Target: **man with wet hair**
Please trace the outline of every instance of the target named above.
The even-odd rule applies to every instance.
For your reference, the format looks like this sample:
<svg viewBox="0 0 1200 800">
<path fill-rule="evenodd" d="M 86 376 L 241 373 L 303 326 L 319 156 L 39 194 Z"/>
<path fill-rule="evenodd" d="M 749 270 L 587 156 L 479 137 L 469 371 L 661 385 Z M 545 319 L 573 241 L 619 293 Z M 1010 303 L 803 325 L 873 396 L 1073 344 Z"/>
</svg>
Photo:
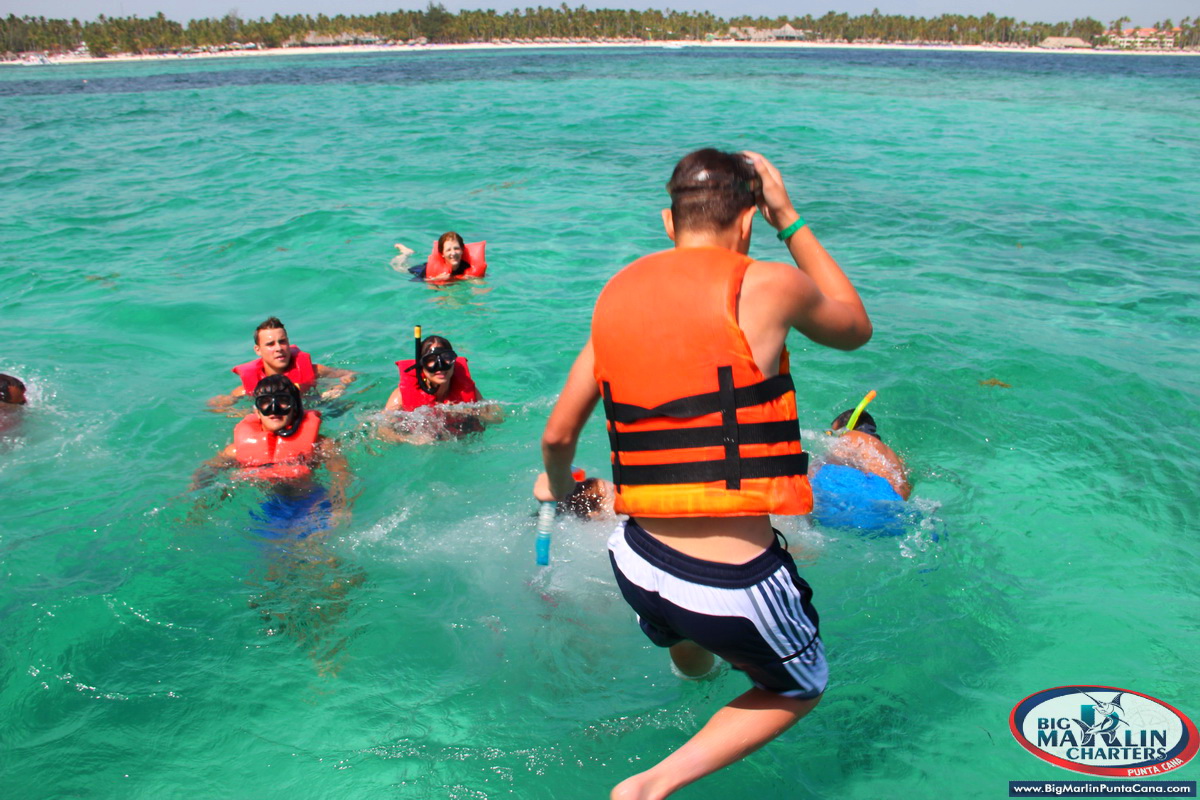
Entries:
<svg viewBox="0 0 1200 800">
<path fill-rule="evenodd" d="M 541 440 L 548 484 L 534 494 L 540 501 L 565 498 L 575 489 L 570 468 L 581 429 L 602 398 L 612 458 L 616 512 L 630 515 L 609 538 L 609 553 L 619 587 L 651 641 L 669 649 L 676 670 L 686 678 L 703 678 L 715 667 L 714 653 L 747 675 L 755 686 L 717 712 L 697 734 L 658 764 L 619 783 L 612 798 L 659 798 L 736 761 L 778 736 L 817 705 L 825 688 L 827 669 L 811 592 L 771 525 L 769 514 L 806 514 L 812 507 L 785 339 L 793 328 L 818 344 L 850 351 L 868 342 L 873 329 L 855 288 L 794 209 L 778 170 L 763 155 L 704 149 L 687 155 L 676 167 L 668 185 L 672 206 L 662 212 L 664 227 L 675 248 L 636 260 L 611 279 L 596 302 L 590 337 L 572 367 Z M 786 245 L 795 264 L 754 261 L 747 254 L 756 207 Z"/>
<path fill-rule="evenodd" d="M 254 351 L 258 358 L 232 368 L 243 383 L 226 395 L 219 395 L 209 400 L 209 405 L 216 411 L 223 412 L 232 407 L 238 398 L 253 393 L 258 382 L 269 375 L 285 375 L 304 392 L 311 390 L 320 378 L 337 378 L 340 382 L 321 394 L 321 399 L 331 399 L 341 396 L 347 386 L 358 377 L 353 371 L 344 370 L 313 363 L 309 354 L 291 345 L 284 324 L 273 315 L 258 325 L 254 332 Z"/>
</svg>

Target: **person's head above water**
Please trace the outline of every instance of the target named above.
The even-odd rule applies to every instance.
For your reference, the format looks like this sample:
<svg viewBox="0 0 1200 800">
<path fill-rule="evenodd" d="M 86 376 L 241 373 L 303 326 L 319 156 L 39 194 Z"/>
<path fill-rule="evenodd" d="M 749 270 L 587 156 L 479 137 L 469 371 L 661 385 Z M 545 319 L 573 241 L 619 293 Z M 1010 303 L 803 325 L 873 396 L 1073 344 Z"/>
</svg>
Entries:
<svg viewBox="0 0 1200 800">
<path fill-rule="evenodd" d="M 559 513 L 567 512 L 583 519 L 587 519 L 605 512 L 605 503 L 608 498 L 604 481 L 597 478 L 586 478 L 582 481 L 577 483 L 575 491 L 568 497 L 557 502 L 557 509 Z M 611 508 L 606 509 L 611 512 Z"/>
<path fill-rule="evenodd" d="M 876 438 L 882 441 L 876 429 L 876 423 L 872 416 L 864 410 L 860 414 L 856 424 L 853 430 L 858 432 L 867 434 Z M 836 417 L 830 424 L 830 431 L 837 431 L 844 428 L 853 414 L 855 409 L 847 409 Z"/>
<path fill-rule="evenodd" d="M 676 232 L 687 231 L 720 232 L 736 224 L 743 212 L 756 206 L 761 183 L 753 165 L 744 154 L 727 152 L 706 148 L 689 153 L 678 162 L 667 185 L 667 190 L 671 197 L 671 217 Z"/>
<path fill-rule="evenodd" d="M 449 341 L 441 336 L 431 335 L 421 341 L 418 381 L 424 390 L 435 395 L 439 388 L 449 383 L 453 377 L 457 355 Z"/>
<path fill-rule="evenodd" d="M 283 375 L 270 375 L 260 380 L 254 391 L 254 404 L 255 412 L 264 430 L 285 437 L 292 435 L 298 430 L 303 419 L 304 413 L 300 391 L 290 379 Z"/>
<path fill-rule="evenodd" d="M 5 374 L 0 374 L 0 403 L 15 405 L 26 405 L 26 388 L 24 383 L 19 379 L 13 376 Z"/>
<path fill-rule="evenodd" d="M 464 240 L 457 232 L 449 231 L 440 236 L 437 243 L 437 249 L 452 271 L 456 271 L 463 265 L 469 266 L 466 253 Z"/>
<path fill-rule="evenodd" d="M 283 323 L 276 317 L 272 316 L 258 325 L 254 333 L 254 352 L 263 360 L 264 364 L 276 372 L 284 372 L 290 367 L 292 356 L 289 339 Z"/>
</svg>

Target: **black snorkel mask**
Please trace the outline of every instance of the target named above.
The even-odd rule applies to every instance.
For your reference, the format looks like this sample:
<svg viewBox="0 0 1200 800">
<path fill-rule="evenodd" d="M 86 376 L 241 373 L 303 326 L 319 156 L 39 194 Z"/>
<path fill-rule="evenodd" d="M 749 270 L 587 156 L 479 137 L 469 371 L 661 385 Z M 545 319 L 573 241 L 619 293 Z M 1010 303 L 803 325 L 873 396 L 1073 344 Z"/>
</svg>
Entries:
<svg viewBox="0 0 1200 800">
<path fill-rule="evenodd" d="M 426 354 L 421 361 L 421 366 L 424 371 L 433 372 L 445 372 L 450 370 L 455 365 L 457 358 L 457 354 L 453 349 L 444 349 L 434 350 Z"/>
<path fill-rule="evenodd" d="M 260 394 L 256 393 L 254 400 L 255 407 L 263 416 L 280 416 L 288 418 L 288 425 L 276 432 L 276 435 L 286 438 L 297 432 L 304 418 L 304 411 L 299 390 L 288 380 L 285 386 L 272 386 Z"/>
<path fill-rule="evenodd" d="M 433 335 L 422 341 L 420 326 L 414 326 L 414 363 L 404 369 L 407 371 L 415 371 L 418 388 L 428 394 L 435 394 L 435 390 L 425 378 L 424 372 L 446 372 L 453 368 L 458 357 L 447 340 L 442 337 Z M 426 346 L 433 347 L 427 352 L 422 352 Z"/>
</svg>

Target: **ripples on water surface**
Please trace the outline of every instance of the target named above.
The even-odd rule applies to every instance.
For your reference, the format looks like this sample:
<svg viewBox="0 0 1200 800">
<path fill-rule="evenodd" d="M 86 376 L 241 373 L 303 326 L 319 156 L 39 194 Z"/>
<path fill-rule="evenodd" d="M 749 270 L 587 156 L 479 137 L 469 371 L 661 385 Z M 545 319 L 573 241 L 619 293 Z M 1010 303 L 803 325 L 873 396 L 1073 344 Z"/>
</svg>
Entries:
<svg viewBox="0 0 1200 800">
<path fill-rule="evenodd" d="M 537 798 L 592 797 L 675 748 L 746 681 L 736 675 L 684 686 L 637 630 L 610 577 L 603 524 L 564 524 L 549 572 L 533 568 L 530 484 L 538 468 L 537 438 L 606 278 L 635 256 L 665 246 L 657 216 L 673 161 L 695 146 L 759 149 L 779 165 L 803 214 L 861 288 L 877 330 L 867 348 L 845 355 L 792 338 L 802 426 L 818 452 L 825 422 L 874 387 L 881 431 L 915 471 L 915 519 L 904 539 L 869 539 L 783 520 L 820 608 L 834 678 L 819 711 L 763 752 L 679 795 L 799 798 L 996 797 L 1008 779 L 1062 778 L 1014 744 L 1005 724 L 1013 703 L 1038 689 L 1082 681 L 1150 692 L 1197 716 L 1197 398 L 1197 176 L 1200 172 L 1200 60 L 845 51 L 616 51 L 331 56 L 9 69 L 0 72 L 1 370 L 25 377 L 34 402 L 1 443 L 2 786 L 8 796 Z M 274 550 L 246 530 L 259 497 L 249 488 L 199 511 L 186 491 L 193 468 L 229 440 L 232 420 L 204 412 L 204 399 L 235 384 L 228 366 L 249 358 L 252 327 L 274 313 L 320 362 L 360 371 L 347 410 L 324 427 L 344 440 L 359 494 L 352 518 L 318 545 Z M 473 441 L 422 448 L 369 445 L 362 435 L 391 390 L 414 323 L 448 335 L 509 419 Z M 446 228 L 489 241 L 488 281 L 435 292 L 388 269 L 396 240 L 423 251 Z M 590 425 L 578 460 L 596 471 L 606 458 L 600 424 Z M 760 229 L 753 255 L 781 259 L 785 250 Z"/>
</svg>

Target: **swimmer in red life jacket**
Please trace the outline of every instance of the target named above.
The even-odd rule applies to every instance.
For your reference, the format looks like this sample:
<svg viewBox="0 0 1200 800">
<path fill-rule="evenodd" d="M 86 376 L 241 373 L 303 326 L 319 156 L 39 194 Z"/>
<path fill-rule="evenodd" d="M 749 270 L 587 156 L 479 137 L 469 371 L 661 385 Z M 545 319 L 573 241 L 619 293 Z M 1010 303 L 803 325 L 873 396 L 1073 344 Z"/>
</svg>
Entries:
<svg viewBox="0 0 1200 800">
<path fill-rule="evenodd" d="M 195 473 L 192 489 L 200 489 L 222 470 L 235 469 L 237 480 L 269 482 L 279 494 L 305 501 L 307 511 L 322 503 L 338 512 L 346 508 L 345 492 L 350 476 L 348 464 L 332 441 L 320 435 L 320 412 L 304 410 L 299 389 L 284 375 L 272 375 L 260 380 L 254 391 L 254 410 L 234 427 L 234 441 Z M 325 466 L 333 477 L 329 493 L 313 491 L 312 472 L 319 466 Z M 301 515 L 290 507 L 284 510 L 293 520 Z M 275 508 L 263 511 L 278 518 L 283 512 Z"/>
<path fill-rule="evenodd" d="M 218 395 L 210 400 L 209 404 L 215 411 L 222 412 L 231 408 L 238 398 L 253 393 L 259 381 L 270 375 L 285 375 L 304 393 L 312 389 L 320 378 L 337 378 L 341 382 L 321 394 L 321 399 L 331 399 L 341 396 L 347 386 L 357 378 L 356 372 L 315 364 L 309 354 L 290 344 L 286 330 L 282 322 L 277 317 L 270 317 L 256 328 L 254 334 L 254 351 L 259 358 L 231 368 L 243 383 L 227 395 Z"/>
<path fill-rule="evenodd" d="M 425 281 L 433 283 L 442 283 L 469 278 L 481 278 L 485 276 L 487 269 L 485 253 L 486 242 L 465 243 L 463 239 L 458 233 L 452 231 L 442 234 L 435 244 L 426 264 L 408 267 L 407 262 L 408 258 L 414 251 L 401 243 L 395 245 L 400 254 L 392 259 L 392 267 L 398 271 L 407 270 Z"/>
<path fill-rule="evenodd" d="M 396 361 L 400 381 L 383 408 L 393 417 L 377 428 L 378 436 L 387 441 L 422 444 L 482 431 L 487 424 L 499 423 L 504 419 L 498 405 L 483 403 L 484 399 L 471 376 L 466 359 L 457 354 L 448 340 L 440 336 L 432 335 L 420 341 L 416 351 L 420 353 L 419 367 L 416 359 Z M 394 412 L 412 412 L 427 408 L 433 409 L 426 416 L 411 415 L 402 417 Z M 468 407 L 455 408 L 462 404 L 472 404 Z"/>
</svg>

